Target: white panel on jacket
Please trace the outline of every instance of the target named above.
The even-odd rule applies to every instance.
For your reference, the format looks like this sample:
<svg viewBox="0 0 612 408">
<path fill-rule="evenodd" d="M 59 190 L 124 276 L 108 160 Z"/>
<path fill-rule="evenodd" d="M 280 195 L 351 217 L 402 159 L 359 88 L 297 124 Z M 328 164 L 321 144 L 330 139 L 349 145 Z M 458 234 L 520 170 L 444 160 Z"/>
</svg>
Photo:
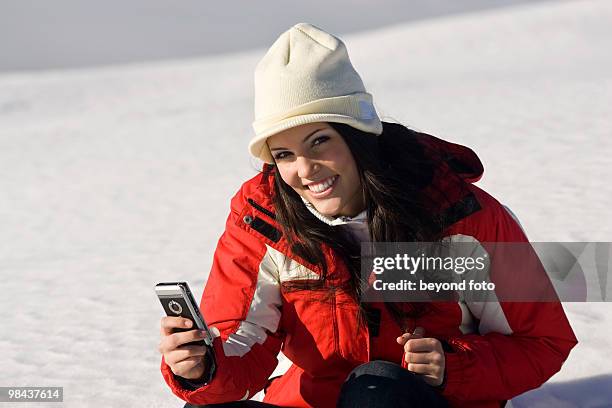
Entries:
<svg viewBox="0 0 612 408">
<path fill-rule="evenodd" d="M 465 305 L 469 311 L 476 319 L 480 320 L 478 332 L 483 335 L 491 332 L 495 332 L 507 335 L 512 334 L 512 331 L 495 293 L 490 291 L 486 302 L 479 301 L 479 302 L 463 299 Z M 472 248 L 475 248 L 469 253 L 463 254 L 453 253 L 452 256 L 468 256 L 473 258 L 480 257 L 484 257 L 490 259 L 485 249 L 475 237 L 462 234 L 457 234 L 443 238 L 443 242 L 458 243 L 469 243 L 473 244 Z M 463 327 L 463 323 L 471 320 L 470 318 L 463 316 L 461 331 L 468 330 L 468 327 Z M 473 277 L 477 281 L 487 277 L 485 276 Z M 470 279 L 464 274 L 461 279 Z M 483 271 L 485 275 L 489 272 L 487 267 L 487 271 Z M 462 313 L 466 309 L 462 307 Z M 452 246 L 450 248 L 458 248 Z"/>
<path fill-rule="evenodd" d="M 267 245 L 267 254 L 268 254 L 274 263 L 277 271 L 279 281 L 282 282 L 298 280 L 316 280 L 320 279 L 320 275 L 296 261 L 288 257 L 281 252 Z"/>
<path fill-rule="evenodd" d="M 256 343 L 263 344 L 267 337 L 267 331 L 273 333 L 277 331 L 281 315 L 280 308 L 281 302 L 279 276 L 279 272 L 268 250 L 260 262 L 257 279 L 256 288 L 245 320 L 241 322 L 236 332 L 229 335 L 228 339 L 223 344 L 224 352 L 226 356 L 243 356 L 250 351 L 251 347 Z"/>
</svg>

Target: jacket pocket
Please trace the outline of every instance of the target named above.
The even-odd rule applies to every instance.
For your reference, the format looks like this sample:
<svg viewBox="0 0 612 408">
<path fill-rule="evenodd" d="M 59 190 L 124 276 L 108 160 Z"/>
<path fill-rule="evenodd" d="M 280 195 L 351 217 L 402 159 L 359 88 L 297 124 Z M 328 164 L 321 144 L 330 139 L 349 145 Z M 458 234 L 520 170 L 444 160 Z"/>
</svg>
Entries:
<svg viewBox="0 0 612 408">
<path fill-rule="evenodd" d="M 325 375 L 329 370 L 329 364 L 336 359 L 332 321 L 334 313 L 332 307 L 331 298 L 322 291 L 314 290 L 294 290 L 283 293 L 284 300 L 282 308 L 281 327 L 286 334 L 283 352 L 291 361 L 312 375 Z"/>
</svg>

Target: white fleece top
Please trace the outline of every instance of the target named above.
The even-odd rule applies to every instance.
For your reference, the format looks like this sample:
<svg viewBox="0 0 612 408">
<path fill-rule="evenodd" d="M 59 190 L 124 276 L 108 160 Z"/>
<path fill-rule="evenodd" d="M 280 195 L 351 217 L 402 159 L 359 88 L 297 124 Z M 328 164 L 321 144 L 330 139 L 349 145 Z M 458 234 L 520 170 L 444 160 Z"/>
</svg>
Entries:
<svg viewBox="0 0 612 408">
<path fill-rule="evenodd" d="M 360 242 L 369 242 L 369 227 L 367 221 L 367 211 L 365 210 L 354 217 L 341 216 L 336 218 L 332 218 L 322 214 L 309 202 L 302 197 L 301 197 L 306 207 L 316 218 L 325 223 L 332 226 L 339 226 L 344 229 Z"/>
</svg>

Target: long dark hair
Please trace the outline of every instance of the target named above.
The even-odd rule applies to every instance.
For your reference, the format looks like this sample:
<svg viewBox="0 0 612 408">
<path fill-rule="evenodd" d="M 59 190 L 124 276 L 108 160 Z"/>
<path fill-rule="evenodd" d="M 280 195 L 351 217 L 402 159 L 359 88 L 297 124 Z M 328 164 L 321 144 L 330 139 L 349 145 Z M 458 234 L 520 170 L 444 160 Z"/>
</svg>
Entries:
<svg viewBox="0 0 612 408">
<path fill-rule="evenodd" d="M 428 201 L 423 191 L 430 184 L 437 166 L 436 161 L 417 140 L 415 132 L 400 124 L 383 122 L 383 133 L 379 136 L 359 130 L 345 124 L 329 123 L 342 137 L 348 146 L 356 163 L 361 182 L 363 198 L 366 205 L 370 238 L 371 242 L 403 242 L 420 241 L 433 242 L 440 239 L 440 232 L 445 228 L 434 203 Z M 361 296 L 360 265 L 360 244 L 340 228 L 327 225 L 316 218 L 305 206 L 300 196 L 276 174 L 274 190 L 272 199 L 280 225 L 294 253 L 309 262 L 320 267 L 322 272 L 319 286 L 326 281 L 327 267 L 322 249 L 323 244 L 330 247 L 345 261 L 351 276 L 348 289 L 357 301 Z"/>
</svg>

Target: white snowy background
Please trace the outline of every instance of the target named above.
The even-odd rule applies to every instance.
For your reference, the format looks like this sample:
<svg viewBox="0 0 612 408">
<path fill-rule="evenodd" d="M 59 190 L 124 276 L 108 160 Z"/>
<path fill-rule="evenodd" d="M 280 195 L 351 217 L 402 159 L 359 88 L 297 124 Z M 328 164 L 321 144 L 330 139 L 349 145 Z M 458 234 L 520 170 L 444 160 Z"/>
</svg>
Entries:
<svg viewBox="0 0 612 408">
<path fill-rule="evenodd" d="M 162 380 L 159 370 L 159 321 L 163 313 L 152 287 L 159 281 L 189 280 L 199 300 L 229 208 L 229 199 L 244 180 L 255 174 L 259 164 L 249 158 L 246 146 L 252 132 L 252 71 L 265 48 L 228 55 L 100 68 L 0 74 L 0 382 L 1 386 L 64 386 L 64 403 L 49 406 L 170 407 L 183 406 Z M 430 19 L 344 36 L 351 56 L 384 119 L 399 121 L 409 126 L 473 148 L 485 164 L 485 175 L 479 185 L 515 211 L 532 241 L 612 241 L 612 121 L 612 1 L 586 0 L 535 4 Z M 563 367 L 547 384 L 513 400 L 514 407 L 612 407 L 612 305 L 603 303 L 565 303 L 565 309 L 580 342 Z M 22 403 L 19 407 L 46 405 Z"/>
</svg>

